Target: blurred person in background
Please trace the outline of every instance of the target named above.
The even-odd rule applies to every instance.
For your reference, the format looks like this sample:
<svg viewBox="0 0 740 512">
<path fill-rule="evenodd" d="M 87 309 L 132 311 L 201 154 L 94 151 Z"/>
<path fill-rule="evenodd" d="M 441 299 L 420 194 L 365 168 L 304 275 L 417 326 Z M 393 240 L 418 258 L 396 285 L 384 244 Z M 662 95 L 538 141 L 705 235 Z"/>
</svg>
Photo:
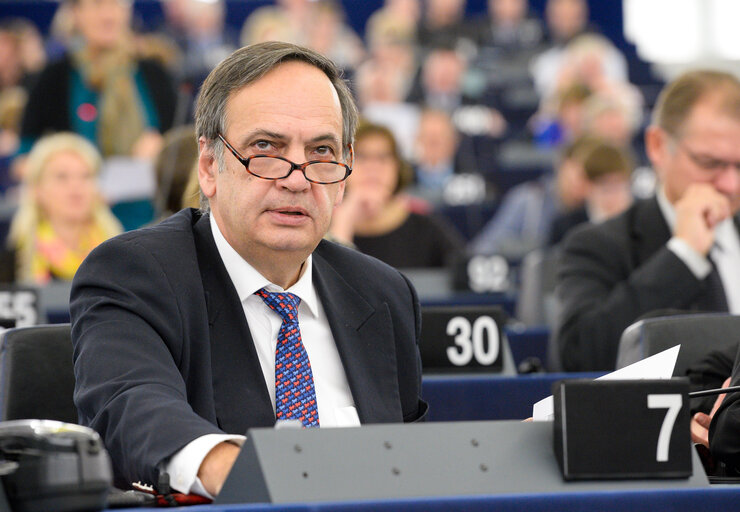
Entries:
<svg viewBox="0 0 740 512">
<path fill-rule="evenodd" d="M 412 33 L 408 32 L 404 23 L 398 23 L 390 17 L 377 18 L 378 22 L 368 28 L 369 44 L 368 58 L 357 68 L 355 79 L 355 93 L 362 116 L 370 121 L 387 126 L 392 130 L 404 157 L 408 159 L 412 157 L 419 116 L 419 106 L 405 101 L 413 84 L 418 70 Z"/>
<path fill-rule="evenodd" d="M 307 44 L 311 20 L 311 0 L 277 0 L 274 5 L 269 5 L 261 7 L 252 12 L 243 24 L 240 37 L 242 47 L 256 43 L 270 41 L 280 41 L 303 45 Z"/>
<path fill-rule="evenodd" d="M 129 0 L 66 0 L 65 4 L 70 6 L 77 37 L 66 55 L 58 61 L 50 63 L 42 72 L 30 95 L 22 123 L 20 153 L 26 153 L 37 139 L 46 133 L 58 131 L 71 131 L 82 135 L 97 146 L 105 158 L 116 155 L 153 159 L 161 147 L 161 133 L 172 125 L 175 107 L 175 95 L 170 77 L 157 62 L 138 60 L 133 50 L 130 26 L 132 7 Z"/>
<path fill-rule="evenodd" d="M 627 148 L 631 146 L 634 137 L 642 121 L 642 112 L 641 105 L 630 101 L 628 97 L 621 95 L 614 90 L 609 93 L 597 93 L 590 96 L 585 104 L 583 123 L 584 132 L 600 137 L 618 146 Z"/>
<path fill-rule="evenodd" d="M 553 221 L 557 215 L 563 212 L 573 211 L 582 206 L 588 191 L 588 184 L 583 168 L 583 161 L 588 152 L 597 142 L 593 137 L 583 136 L 569 143 L 561 150 L 554 174 L 548 174 L 537 180 L 522 183 L 513 188 L 503 197 L 501 205 L 492 218 L 469 244 L 469 250 L 476 254 L 490 254 L 497 253 L 515 257 L 519 257 L 534 249 L 544 246 L 548 240 Z"/>
<path fill-rule="evenodd" d="M 484 54 L 484 58 L 495 60 L 504 56 L 517 59 L 529 57 L 542 41 L 543 37 L 543 28 L 540 20 L 529 15 L 529 0 L 488 0 L 487 5 L 488 9 L 487 16 L 480 18 L 474 26 L 477 45 Z"/>
<path fill-rule="evenodd" d="M 466 0 L 426 0 L 424 3 L 425 7 L 423 16 L 419 24 L 417 34 L 417 42 L 423 51 L 442 46 L 452 48 L 470 55 L 475 51 L 473 38 L 465 19 Z"/>
<path fill-rule="evenodd" d="M 421 14 L 421 0 L 385 0 L 383 6 L 377 10 L 368 18 L 365 29 L 365 41 L 368 47 L 372 47 L 376 36 L 387 31 L 388 27 L 393 27 L 398 32 L 398 36 L 409 41 L 417 41 L 417 26 L 419 22 Z"/>
<path fill-rule="evenodd" d="M 198 155 L 198 147 L 195 135 L 195 129 L 193 125 L 185 125 L 169 130 L 164 136 L 164 143 L 162 149 L 155 159 L 154 166 L 157 184 L 156 203 L 159 221 L 179 211 L 183 208 L 183 196 L 187 186 L 193 175 Z"/>
<path fill-rule="evenodd" d="M 632 202 L 632 196 L 630 186 L 630 179 L 634 166 L 634 162 L 628 150 L 611 142 L 603 141 L 594 145 L 586 154 L 583 161 L 584 172 L 587 182 L 587 189 L 583 206 L 569 212 L 563 213 L 554 219 L 550 232 L 549 245 L 554 245 L 559 243 L 570 229 L 585 222 L 598 223 L 602 222 L 621 213 L 629 207 Z"/>
<path fill-rule="evenodd" d="M 589 8 L 587 0 L 547 0 L 545 7 L 546 39 L 552 47 L 561 46 L 577 36 L 587 32 L 591 29 L 589 25 Z"/>
<path fill-rule="evenodd" d="M 542 102 L 540 109 L 530 120 L 529 125 L 534 137 L 535 142 L 542 147 L 557 147 L 576 139 L 584 133 L 586 105 L 593 92 L 585 85 L 580 83 L 575 83 L 562 90 L 547 102 Z"/>
<path fill-rule="evenodd" d="M 189 208 L 200 209 L 200 187 L 198 177 L 197 161 L 196 162 L 186 184 L 181 198 L 180 199 L 180 208 Z"/>
<path fill-rule="evenodd" d="M 469 101 L 465 96 L 463 88 L 463 82 L 468 63 L 463 56 L 450 47 L 439 47 L 430 51 L 424 58 L 420 75 L 415 88 L 409 95 L 408 101 L 453 113 L 456 108 Z"/>
<path fill-rule="evenodd" d="M 307 38 L 307 46 L 329 58 L 345 71 L 345 76 L 350 74 L 359 64 L 364 57 L 365 53 L 363 42 L 355 32 L 345 21 L 345 14 L 339 2 L 332 0 L 316 0 L 311 7 L 311 21 Z"/>
<path fill-rule="evenodd" d="M 456 173 L 456 154 L 459 138 L 455 127 L 449 115 L 445 111 L 430 109 L 424 109 L 421 114 L 416 140 L 414 166 L 414 186 L 409 190 L 409 194 L 420 197 L 436 205 L 441 204 L 445 187 Z"/>
<path fill-rule="evenodd" d="M 485 88 L 476 83 L 467 82 L 468 62 L 465 56 L 460 52 L 448 47 L 440 47 L 432 50 L 425 57 L 415 84 L 406 101 L 422 106 L 445 111 L 452 117 L 458 130 L 464 134 L 484 135 L 496 138 L 503 136 L 507 128 L 507 122 L 496 107 L 497 99 L 486 94 Z M 472 117 L 475 122 L 468 122 Z M 473 116 L 465 115 L 474 112 Z"/>
<path fill-rule="evenodd" d="M 176 44 L 182 48 L 184 47 L 186 37 L 185 36 L 187 21 L 186 22 L 188 5 L 191 0 L 160 0 L 164 16 L 164 25 L 159 31 L 173 40 Z"/>
<path fill-rule="evenodd" d="M 340 242 L 354 246 L 363 253 L 373 256 L 397 268 L 442 267 L 450 263 L 461 252 L 463 245 L 460 235 L 440 219 L 411 212 L 406 198 L 402 192 L 412 179 L 412 172 L 409 166 L 404 162 L 392 133 L 388 128 L 363 122 L 358 128 L 355 138 L 355 156 L 353 169 L 342 204 L 335 209 L 330 230 L 331 237 Z"/>
<path fill-rule="evenodd" d="M 71 280 L 80 264 L 91 250 L 104 241 L 121 232 L 121 226 L 101 199 L 97 186 L 97 176 L 101 163 L 100 155 L 91 143 L 77 135 L 69 133 L 60 133 L 40 139 L 29 154 L 19 207 L 12 220 L 5 258 L 13 262 L 3 277 L 6 281 L 14 281 L 25 283 L 44 284 L 52 280 Z"/>
<path fill-rule="evenodd" d="M 0 159 L 6 159 L 15 155 L 19 146 L 20 121 L 28 96 L 27 92 L 22 87 L 14 87 L 0 92 Z M 0 173 L 3 177 L 0 181 L 6 184 L 5 178 L 7 174 L 9 161 L 0 160 Z"/>
<path fill-rule="evenodd" d="M 236 48 L 237 38 L 225 24 L 226 7 L 224 0 L 187 0 L 182 7 L 183 11 L 183 32 L 184 38 L 182 42 L 183 58 L 183 68 L 181 72 L 181 80 L 190 85 L 193 89 L 197 89 L 210 71 Z"/>
<path fill-rule="evenodd" d="M 543 59 L 535 58 L 530 68 L 536 89 L 544 102 L 549 101 L 561 91 L 576 83 L 583 84 L 595 93 L 605 93 L 616 89 L 621 94 L 638 94 L 628 82 L 628 67 L 624 56 L 606 37 L 593 33 L 585 33 L 573 38 L 555 58 Z"/>
<path fill-rule="evenodd" d="M 20 87 L 28 89 L 33 85 L 38 74 L 46 63 L 46 55 L 42 37 L 35 25 L 31 22 L 23 18 L 0 19 L 0 93 L 7 88 Z"/>
<path fill-rule="evenodd" d="M 541 94 L 548 88 L 547 82 L 552 81 L 557 74 L 557 70 L 561 67 L 568 44 L 579 36 L 591 30 L 588 24 L 589 15 L 588 4 L 587 0 L 548 0 L 545 9 L 545 17 L 547 32 L 547 38 L 544 47 L 531 61 L 530 70 Z"/>
</svg>

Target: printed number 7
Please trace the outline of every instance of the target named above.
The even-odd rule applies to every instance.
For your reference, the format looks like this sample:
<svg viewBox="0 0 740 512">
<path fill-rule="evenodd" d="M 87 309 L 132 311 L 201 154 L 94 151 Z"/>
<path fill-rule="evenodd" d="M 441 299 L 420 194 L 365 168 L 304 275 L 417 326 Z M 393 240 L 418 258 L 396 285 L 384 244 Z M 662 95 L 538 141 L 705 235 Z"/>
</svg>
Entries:
<svg viewBox="0 0 740 512">
<path fill-rule="evenodd" d="M 665 408 L 667 409 L 658 438 L 656 457 L 657 462 L 663 462 L 668 460 L 668 455 L 671 435 L 675 421 L 682 406 L 682 394 L 649 394 L 647 397 L 647 404 L 649 409 L 656 409 Z"/>
</svg>

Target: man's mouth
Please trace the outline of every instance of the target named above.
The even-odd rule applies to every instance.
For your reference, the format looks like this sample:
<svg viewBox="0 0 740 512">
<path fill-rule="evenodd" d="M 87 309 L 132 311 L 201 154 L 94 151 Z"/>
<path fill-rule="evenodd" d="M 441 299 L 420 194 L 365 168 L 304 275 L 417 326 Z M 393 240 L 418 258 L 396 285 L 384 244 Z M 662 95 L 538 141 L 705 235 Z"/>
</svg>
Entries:
<svg viewBox="0 0 740 512">
<path fill-rule="evenodd" d="M 275 214 L 284 215 L 290 217 L 298 218 L 303 217 L 308 217 L 308 212 L 304 209 L 300 207 L 278 207 L 270 210 L 268 210 Z"/>
</svg>

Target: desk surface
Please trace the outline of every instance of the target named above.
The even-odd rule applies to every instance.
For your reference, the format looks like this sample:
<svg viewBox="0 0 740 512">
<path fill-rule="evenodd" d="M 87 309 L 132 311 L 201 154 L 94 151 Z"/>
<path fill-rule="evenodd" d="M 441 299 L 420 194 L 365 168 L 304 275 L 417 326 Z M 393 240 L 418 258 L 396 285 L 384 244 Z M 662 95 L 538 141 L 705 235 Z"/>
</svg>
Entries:
<svg viewBox="0 0 740 512">
<path fill-rule="evenodd" d="M 400 509 L 413 512 L 446 511 L 497 511 L 516 512 L 520 511 L 565 512 L 596 510 L 603 512 L 653 512 L 677 511 L 712 512 L 736 510 L 740 501 L 740 486 L 721 486 L 705 489 L 632 491 L 614 492 L 585 492 L 545 494 L 480 496 L 463 496 L 450 498 L 389 500 L 385 501 L 363 501 L 336 503 L 319 503 L 286 505 L 254 504 L 216 506 L 210 505 L 190 507 L 185 510 L 195 512 L 317 512 L 392 511 Z M 151 512 L 163 510 L 154 508 L 117 509 L 122 512 Z"/>
<path fill-rule="evenodd" d="M 532 404 L 550 395 L 552 384 L 565 378 L 596 378 L 604 373 L 550 373 L 513 376 L 501 376 L 481 374 L 455 375 L 424 375 L 422 386 L 422 396 L 430 404 L 429 421 L 465 421 L 488 420 L 523 419 L 532 416 Z"/>
</svg>

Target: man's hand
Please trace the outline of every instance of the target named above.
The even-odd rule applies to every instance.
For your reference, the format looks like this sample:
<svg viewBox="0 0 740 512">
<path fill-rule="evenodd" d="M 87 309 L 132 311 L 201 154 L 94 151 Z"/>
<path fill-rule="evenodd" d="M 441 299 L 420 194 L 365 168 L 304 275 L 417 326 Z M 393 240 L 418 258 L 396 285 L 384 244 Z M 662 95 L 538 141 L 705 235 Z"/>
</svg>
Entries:
<svg viewBox="0 0 740 512">
<path fill-rule="evenodd" d="M 717 224 L 732 215 L 731 206 L 729 199 L 717 191 L 710 184 L 698 183 L 689 186 L 681 199 L 675 203 L 676 217 L 676 223 L 674 229 L 674 236 L 682 239 L 701 254 L 707 255 L 714 241 L 715 235 L 714 229 Z"/>
<path fill-rule="evenodd" d="M 240 451 L 239 447 L 231 443 L 223 442 L 215 446 L 204 459 L 199 468 L 197 475 L 206 491 L 213 496 L 218 495 Z"/>
<path fill-rule="evenodd" d="M 726 394 L 720 394 L 717 398 L 709 415 L 700 412 L 695 414 L 690 422 L 690 426 L 692 442 L 703 445 L 708 448 L 709 447 L 708 432 L 711 421 L 714 415 L 720 406 Z M 728 387 L 731 379 L 729 378 L 722 384 L 722 388 Z"/>
</svg>

